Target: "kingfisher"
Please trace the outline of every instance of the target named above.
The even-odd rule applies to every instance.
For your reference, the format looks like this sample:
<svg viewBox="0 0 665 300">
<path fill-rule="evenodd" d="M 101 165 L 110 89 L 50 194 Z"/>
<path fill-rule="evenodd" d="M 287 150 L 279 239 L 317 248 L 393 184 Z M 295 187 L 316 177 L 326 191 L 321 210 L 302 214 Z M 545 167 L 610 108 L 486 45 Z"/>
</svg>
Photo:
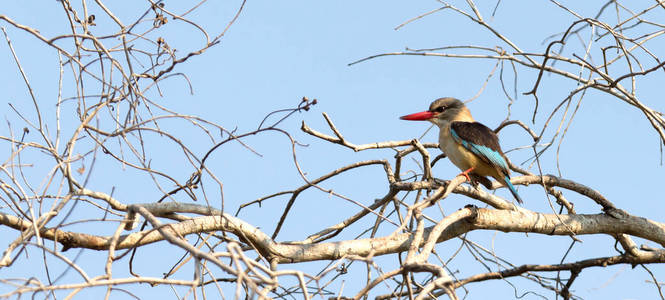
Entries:
<svg viewBox="0 0 665 300">
<path fill-rule="evenodd" d="M 519 204 L 524 203 L 510 180 L 510 171 L 508 161 L 500 147 L 498 138 L 495 132 L 486 126 L 474 120 L 469 110 L 462 101 L 449 97 L 438 99 L 431 103 L 428 110 L 399 117 L 403 120 L 428 121 L 439 127 L 439 147 L 455 166 L 464 171 L 460 175 L 465 176 L 468 181 L 473 183 L 480 182 L 489 189 L 491 185 L 491 181 L 486 176 L 494 177 L 499 183 L 508 188 Z"/>
</svg>

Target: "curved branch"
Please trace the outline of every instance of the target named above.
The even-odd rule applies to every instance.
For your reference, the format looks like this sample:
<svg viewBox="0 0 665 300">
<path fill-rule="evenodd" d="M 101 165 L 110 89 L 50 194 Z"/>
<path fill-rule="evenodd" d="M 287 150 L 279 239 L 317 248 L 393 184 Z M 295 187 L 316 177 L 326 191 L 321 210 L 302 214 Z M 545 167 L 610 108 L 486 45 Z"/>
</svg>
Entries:
<svg viewBox="0 0 665 300">
<path fill-rule="evenodd" d="M 140 205 L 156 216 L 179 212 L 208 214 L 208 216 L 194 218 L 175 223 L 168 224 L 172 231 L 182 235 L 223 230 L 236 235 L 253 246 L 264 256 L 282 264 L 321 260 L 336 260 L 350 255 L 365 256 L 372 254 L 376 256 L 407 251 L 414 239 L 413 233 L 404 233 L 375 238 L 351 240 L 315 244 L 297 245 L 286 242 L 278 243 L 269 238 L 269 236 L 253 226 L 228 214 L 200 205 L 176 203 L 152 203 Z M 665 246 L 665 224 L 639 217 L 627 215 L 619 219 L 605 214 L 588 214 L 566 215 L 543 214 L 524 210 L 519 211 L 478 208 L 464 208 L 463 210 L 476 210 L 470 216 L 454 222 L 442 230 L 436 242 L 442 242 L 474 230 L 497 230 L 505 232 L 522 232 L 552 235 L 571 235 L 606 234 L 611 235 L 626 234 L 643 238 Z M 76 247 L 98 250 L 104 250 L 109 248 L 112 237 L 81 234 L 46 228 L 40 232 L 43 238 L 57 241 L 67 249 Z M 150 230 L 120 236 L 115 249 L 125 249 L 165 240 L 163 235 L 156 231 Z M 0 223 L 21 230 L 30 228 L 31 223 L 6 214 L 0 214 Z M 420 246 L 426 242 L 435 227 L 427 227 L 424 231 Z M 665 262 L 665 256 L 662 256 L 660 262 Z"/>
</svg>

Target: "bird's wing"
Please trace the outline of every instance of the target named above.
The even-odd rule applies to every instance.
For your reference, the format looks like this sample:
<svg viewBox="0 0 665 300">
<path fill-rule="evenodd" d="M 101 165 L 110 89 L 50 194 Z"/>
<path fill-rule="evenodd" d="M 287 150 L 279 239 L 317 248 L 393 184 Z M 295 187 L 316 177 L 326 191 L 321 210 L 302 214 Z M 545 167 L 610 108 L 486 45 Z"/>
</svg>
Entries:
<svg viewBox="0 0 665 300">
<path fill-rule="evenodd" d="M 451 135 L 455 142 L 461 145 L 466 149 L 470 151 L 485 162 L 500 169 L 505 175 L 509 174 L 509 170 L 507 161 L 500 147 L 497 135 L 491 129 L 480 123 L 476 122 L 458 122 L 451 122 L 450 131 Z"/>
<path fill-rule="evenodd" d="M 500 147 L 497 135 L 491 129 L 480 123 L 476 122 L 452 122 L 450 128 L 450 133 L 455 142 L 461 145 L 466 149 L 473 153 L 483 161 L 496 168 L 503 177 L 496 180 L 502 180 L 519 203 L 524 203 L 510 180 L 508 163 Z"/>
</svg>

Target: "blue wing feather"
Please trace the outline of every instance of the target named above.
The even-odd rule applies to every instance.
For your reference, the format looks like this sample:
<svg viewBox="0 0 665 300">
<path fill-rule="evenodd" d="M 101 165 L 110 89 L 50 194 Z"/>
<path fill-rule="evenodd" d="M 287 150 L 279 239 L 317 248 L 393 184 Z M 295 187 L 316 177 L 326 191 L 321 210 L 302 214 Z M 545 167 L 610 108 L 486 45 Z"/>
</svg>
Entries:
<svg viewBox="0 0 665 300">
<path fill-rule="evenodd" d="M 482 159 L 487 162 L 504 170 L 508 170 L 508 165 L 502 154 L 498 151 L 494 150 L 491 148 L 483 145 L 479 145 L 469 141 L 460 138 L 456 131 L 451 127 L 450 131 L 452 136 L 454 140 L 468 150 L 477 155 Z"/>
<path fill-rule="evenodd" d="M 512 184 L 510 180 L 509 176 L 505 176 L 504 179 L 504 181 L 509 189 L 511 193 L 515 198 L 518 202 L 518 203 L 522 204 L 523 202 L 516 189 Z"/>
<path fill-rule="evenodd" d="M 521 204 L 523 202 L 516 189 L 510 181 L 508 164 L 501 150 L 498 142 L 498 138 L 492 130 L 481 124 L 476 122 L 472 123 L 468 122 L 452 122 L 450 129 L 450 134 L 454 141 L 473 153 L 485 162 L 500 169 L 504 176 L 503 181 L 517 201 Z M 454 129 L 459 129 L 460 133 Z M 496 178 L 499 180 L 502 178 Z"/>
</svg>

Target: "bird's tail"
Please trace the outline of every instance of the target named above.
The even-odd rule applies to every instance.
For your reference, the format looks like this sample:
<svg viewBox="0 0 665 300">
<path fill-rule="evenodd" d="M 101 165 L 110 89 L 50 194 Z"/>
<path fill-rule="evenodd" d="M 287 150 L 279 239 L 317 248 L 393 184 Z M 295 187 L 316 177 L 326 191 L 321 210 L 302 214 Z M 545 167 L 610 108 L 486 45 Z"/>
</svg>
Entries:
<svg viewBox="0 0 665 300">
<path fill-rule="evenodd" d="M 504 179 L 504 181 L 506 185 L 507 186 L 514 197 L 518 202 L 519 204 L 523 204 L 523 202 L 516 189 L 512 184 L 510 180 L 509 176 L 505 176 Z"/>
</svg>

